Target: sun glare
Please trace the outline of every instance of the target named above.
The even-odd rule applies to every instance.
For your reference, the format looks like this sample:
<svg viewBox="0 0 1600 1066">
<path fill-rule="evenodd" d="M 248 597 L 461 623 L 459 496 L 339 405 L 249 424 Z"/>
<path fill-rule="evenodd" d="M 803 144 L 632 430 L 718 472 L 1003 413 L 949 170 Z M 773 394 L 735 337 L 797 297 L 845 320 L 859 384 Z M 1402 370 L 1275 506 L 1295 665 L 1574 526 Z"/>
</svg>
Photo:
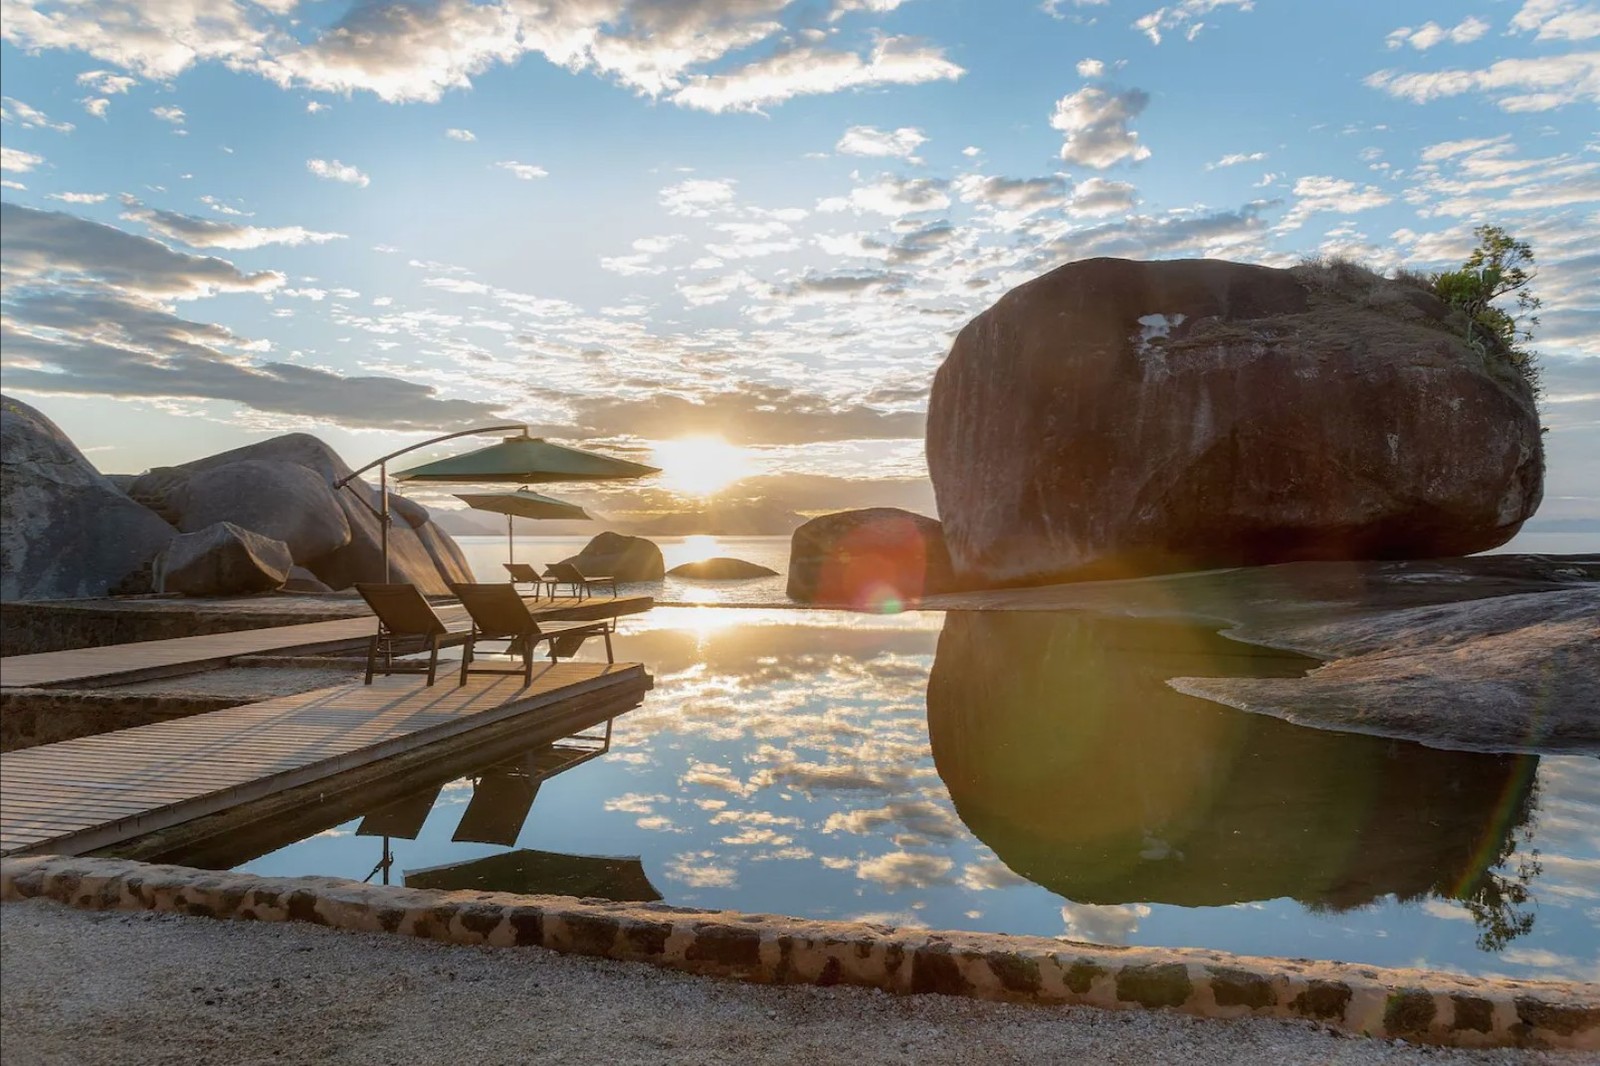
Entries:
<svg viewBox="0 0 1600 1066">
<path fill-rule="evenodd" d="M 654 463 L 662 469 L 661 482 L 663 487 L 687 495 L 705 497 L 713 494 L 739 479 L 750 475 L 756 470 L 750 454 L 746 449 L 715 437 L 691 437 L 657 442 L 654 451 Z"/>
</svg>

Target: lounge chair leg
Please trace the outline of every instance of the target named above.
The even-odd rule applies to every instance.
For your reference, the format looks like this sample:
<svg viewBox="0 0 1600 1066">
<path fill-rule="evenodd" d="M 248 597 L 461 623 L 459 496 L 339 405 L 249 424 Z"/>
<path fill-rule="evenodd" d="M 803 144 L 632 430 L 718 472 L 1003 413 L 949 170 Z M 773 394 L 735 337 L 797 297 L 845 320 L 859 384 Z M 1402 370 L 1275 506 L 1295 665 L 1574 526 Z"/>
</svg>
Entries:
<svg viewBox="0 0 1600 1066">
<path fill-rule="evenodd" d="M 603 632 L 606 650 L 608 663 L 615 663 L 613 651 L 611 632 L 609 628 Z"/>
<path fill-rule="evenodd" d="M 464 646 L 463 655 L 458 688 L 467 685 L 469 667 L 472 660 L 475 641 L 475 627 L 470 634 L 467 642 Z"/>
<path fill-rule="evenodd" d="M 373 682 L 379 637 L 374 635 L 369 645 L 369 653 L 367 659 L 366 670 L 364 684 L 370 686 Z"/>
<path fill-rule="evenodd" d="M 522 652 L 524 661 L 524 687 L 530 687 L 532 683 L 533 657 L 532 641 L 525 641 Z"/>
<path fill-rule="evenodd" d="M 431 641 L 430 658 L 427 673 L 426 686 L 431 687 L 435 684 L 440 645 L 439 635 L 434 635 Z"/>
</svg>

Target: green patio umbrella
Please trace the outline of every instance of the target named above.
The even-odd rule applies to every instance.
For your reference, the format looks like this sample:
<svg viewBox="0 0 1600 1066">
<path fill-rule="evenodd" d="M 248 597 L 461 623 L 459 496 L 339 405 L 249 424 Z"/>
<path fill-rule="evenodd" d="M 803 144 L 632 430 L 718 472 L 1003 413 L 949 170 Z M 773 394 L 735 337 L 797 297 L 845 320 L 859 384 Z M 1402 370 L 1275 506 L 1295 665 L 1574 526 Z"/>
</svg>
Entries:
<svg viewBox="0 0 1600 1066">
<path fill-rule="evenodd" d="M 541 438 L 520 435 L 506 438 L 499 443 L 468 453 L 434 461 L 394 474 L 395 481 L 513 484 L 522 485 L 553 482 L 633 479 L 660 473 L 658 468 L 551 443 Z"/>
<path fill-rule="evenodd" d="M 508 562 L 514 562 L 514 521 L 516 517 L 535 519 L 565 519 L 590 520 L 590 516 L 579 506 L 531 491 L 524 486 L 515 491 L 468 494 L 456 494 L 456 498 L 461 500 L 473 508 L 506 515 L 507 524 Z"/>
</svg>

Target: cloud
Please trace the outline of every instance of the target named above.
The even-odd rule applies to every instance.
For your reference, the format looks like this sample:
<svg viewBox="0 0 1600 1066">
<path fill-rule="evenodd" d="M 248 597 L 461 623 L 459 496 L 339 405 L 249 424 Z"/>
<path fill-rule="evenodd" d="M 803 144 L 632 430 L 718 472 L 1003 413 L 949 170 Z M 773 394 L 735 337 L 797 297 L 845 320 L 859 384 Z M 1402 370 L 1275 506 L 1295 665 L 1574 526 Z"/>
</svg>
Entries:
<svg viewBox="0 0 1600 1066">
<path fill-rule="evenodd" d="M 910 158 L 919 146 L 927 141 L 927 137 L 918 129 L 910 127 L 901 127 L 891 131 L 882 130 L 869 126 L 853 126 L 848 128 L 835 146 L 838 153 L 863 156 Z"/>
<path fill-rule="evenodd" d="M 36 154 L 5 146 L 0 146 L 0 170 L 23 173 L 31 171 L 37 166 L 44 162 L 44 158 Z"/>
<path fill-rule="evenodd" d="M 180 126 L 185 124 L 186 114 L 179 106 L 165 105 L 152 108 L 150 113 L 158 119 L 171 124 Z"/>
<path fill-rule="evenodd" d="M 1069 939 L 1103 945 L 1124 945 L 1137 929 L 1141 921 L 1152 913 L 1151 908 L 1145 904 L 1102 905 L 1067 903 L 1060 909 L 1065 928 L 1064 936 Z"/>
<path fill-rule="evenodd" d="M 733 180 L 687 179 L 660 190 L 659 201 L 671 215 L 694 217 L 704 217 L 731 204 L 735 198 Z"/>
<path fill-rule="evenodd" d="M 91 70 L 77 76 L 76 84 L 90 88 L 94 93 L 103 96 L 125 94 L 137 83 L 137 79 L 105 70 Z"/>
<path fill-rule="evenodd" d="M 364 188 L 370 184 L 370 177 L 354 166 L 345 164 L 337 160 L 309 159 L 306 164 L 307 170 L 315 176 L 328 180 L 355 185 Z"/>
<path fill-rule="evenodd" d="M 1128 129 L 1128 123 L 1142 113 L 1149 101 L 1148 93 L 1137 89 L 1116 93 L 1094 87 L 1086 87 L 1057 101 L 1049 125 L 1067 134 L 1059 155 L 1063 161 L 1101 170 L 1120 162 L 1136 162 L 1150 157 L 1150 150 L 1139 143 L 1138 134 Z"/>
<path fill-rule="evenodd" d="M 1261 161 L 1267 158 L 1267 152 L 1255 152 L 1253 153 L 1233 153 L 1227 154 L 1215 161 L 1205 164 L 1205 170 L 1211 170 L 1229 167 L 1246 163 Z"/>
<path fill-rule="evenodd" d="M 1088 79 L 1102 77 L 1105 71 L 1105 64 L 1100 60 L 1092 58 L 1086 58 L 1077 62 L 1076 69 L 1079 76 Z"/>
<path fill-rule="evenodd" d="M 1575 0 L 1526 0 L 1511 21 L 1511 30 L 1518 33 L 1534 32 L 1536 40 L 1585 40 L 1600 36 L 1600 10 L 1591 5 L 1581 5 Z"/>
<path fill-rule="evenodd" d="M 238 250 L 254 249 L 273 244 L 300 245 L 308 243 L 320 243 L 345 238 L 345 234 L 312 231 L 300 226 L 278 227 L 261 227 L 201 218 L 180 213 L 146 207 L 130 199 L 121 218 L 140 222 L 158 236 L 180 241 L 193 247 Z"/>
<path fill-rule="evenodd" d="M 1476 91 L 1495 97 L 1500 109 L 1510 112 L 1533 112 L 1550 110 L 1578 102 L 1600 102 L 1600 52 L 1529 58 L 1504 59 L 1479 70 L 1454 69 L 1427 73 L 1404 73 L 1391 70 L 1376 71 L 1363 80 L 1365 85 L 1419 105 Z"/>
<path fill-rule="evenodd" d="M 109 110 L 110 102 L 107 98 L 86 98 L 80 101 L 86 112 L 94 117 L 104 119 Z"/>
<path fill-rule="evenodd" d="M 1180 0 L 1175 4 L 1162 7 L 1137 19 L 1133 24 L 1133 28 L 1141 30 L 1154 45 L 1161 44 L 1166 33 L 1182 29 L 1185 40 L 1193 41 L 1207 24 L 1201 17 L 1224 7 L 1233 7 L 1243 11 L 1253 10 L 1253 0 Z"/>
<path fill-rule="evenodd" d="M 109 194 L 97 193 L 61 192 L 49 194 L 47 198 L 67 203 L 80 204 L 95 204 L 103 202 L 109 198 Z"/>
<path fill-rule="evenodd" d="M 681 106 L 718 113 L 728 111 L 752 111 L 799 96 L 833 93 L 848 89 L 890 84 L 913 85 L 960 78 L 966 71 L 946 58 L 942 50 L 909 37 L 890 37 L 880 40 L 868 56 L 803 46 L 783 51 L 724 74 L 691 74 L 683 88 L 671 93 L 671 101 Z"/>
<path fill-rule="evenodd" d="M 1069 212 L 1074 215 L 1085 216 L 1102 216 L 1132 210 L 1137 202 L 1137 191 L 1132 184 L 1095 177 L 1087 179 L 1074 187 L 1068 205 Z"/>
<path fill-rule="evenodd" d="M 1008 178 L 973 174 L 960 176 L 955 182 L 956 191 L 964 202 L 977 204 L 999 210 L 1026 215 L 1045 209 L 1062 207 L 1067 199 L 1067 182 L 1059 176 L 1029 179 Z"/>
<path fill-rule="evenodd" d="M 946 192 L 949 183 L 941 179 L 919 178 L 904 178 L 885 174 L 871 183 L 856 186 L 847 196 L 829 198 L 819 202 L 818 211 L 833 212 L 852 210 L 858 213 L 871 212 L 894 217 L 915 213 L 942 210 L 950 206 L 951 201 Z"/>
<path fill-rule="evenodd" d="M 873 881 L 885 891 L 896 892 L 911 889 L 921 889 L 948 883 L 953 861 L 945 856 L 899 850 L 857 863 L 856 876 L 863 880 Z"/>
<path fill-rule="evenodd" d="M 780 386 L 751 383 L 735 391 L 702 393 L 691 398 L 663 390 L 627 399 L 608 396 L 574 397 L 568 400 L 577 434 L 598 437 L 629 435 L 651 439 L 669 439 L 682 436 L 713 435 L 738 444 L 800 444 L 826 441 L 921 438 L 925 416 L 919 412 L 889 411 L 863 404 L 841 404 L 816 394 Z"/>
<path fill-rule="evenodd" d="M 514 161 L 498 161 L 493 166 L 507 171 L 520 180 L 529 181 L 548 176 L 548 171 L 541 166 Z"/>
<path fill-rule="evenodd" d="M 20 100 L 7 96 L 0 99 L 0 122 L 17 125 L 23 128 L 46 129 L 69 134 L 75 128 L 72 123 L 52 121 L 46 114 Z"/>
<path fill-rule="evenodd" d="M 1477 40 L 1490 29 L 1489 23 L 1474 16 L 1468 16 L 1454 27 L 1447 29 L 1430 20 L 1414 30 L 1410 27 L 1401 27 L 1388 34 L 1385 39 L 1387 47 L 1395 49 L 1408 45 L 1417 50 L 1426 50 L 1442 43 L 1464 44 Z"/>
<path fill-rule="evenodd" d="M 160 242 L 66 213 L 41 211 L 8 202 L 0 204 L 3 233 L 4 276 L 7 282 L 37 284 L 90 276 L 107 285 L 148 297 L 191 299 L 223 292 L 266 292 L 283 284 L 284 275 L 268 270 L 247 275 L 225 260 L 176 252 Z"/>
<path fill-rule="evenodd" d="M 1293 188 L 1296 201 L 1278 228 L 1280 232 L 1288 232 L 1304 224 L 1311 214 L 1321 212 L 1347 214 L 1383 206 L 1391 202 L 1393 197 L 1373 185 L 1359 186 L 1354 182 L 1329 176 L 1307 176 L 1297 180 Z"/>
<path fill-rule="evenodd" d="M 71 215 L 3 203 L 0 214 L 5 240 L 0 249 L 0 277 L 4 282 L 4 345 L 7 387 L 24 392 L 231 401 L 262 411 L 296 418 L 391 429 L 436 429 L 478 422 L 499 413 L 495 404 L 441 398 L 433 387 L 381 376 L 346 377 L 328 370 L 282 361 L 255 361 L 252 354 L 266 347 L 238 336 L 225 327 L 179 316 L 165 301 L 194 299 L 224 292 L 266 292 L 283 284 L 283 275 L 269 271 L 246 274 L 224 260 L 180 253 L 154 240 Z"/>
<path fill-rule="evenodd" d="M 471 130 L 460 128 L 448 128 L 445 132 L 445 136 L 450 139 L 462 142 L 472 142 L 477 140 L 476 136 Z"/>
</svg>

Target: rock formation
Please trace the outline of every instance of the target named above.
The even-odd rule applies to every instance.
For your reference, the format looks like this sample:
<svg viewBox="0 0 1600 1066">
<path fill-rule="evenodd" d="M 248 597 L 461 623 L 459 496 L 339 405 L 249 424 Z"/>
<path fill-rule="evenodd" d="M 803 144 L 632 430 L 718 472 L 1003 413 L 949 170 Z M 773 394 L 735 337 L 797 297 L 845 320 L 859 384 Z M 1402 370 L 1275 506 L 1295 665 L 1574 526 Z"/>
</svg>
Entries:
<svg viewBox="0 0 1600 1066">
<path fill-rule="evenodd" d="M 792 533 L 787 595 L 795 601 L 878 609 L 915 602 L 925 595 L 954 589 L 950 563 L 939 521 L 896 508 L 873 508 L 834 513 L 810 520 Z"/>
<path fill-rule="evenodd" d="M 996 585 L 1317 559 L 1414 558 L 1470 554 L 1504 543 L 1536 509 L 1542 494 L 1543 456 L 1531 389 L 1500 352 L 1469 348 L 1448 307 L 1426 292 L 1349 267 L 1310 267 L 1282 270 L 1211 260 L 1144 262 L 1096 258 L 1064 266 L 1011 291 L 962 330 L 933 384 L 927 434 L 928 461 L 951 558 L 964 581 Z"/>
<path fill-rule="evenodd" d="M 658 546 L 646 539 L 605 531 L 592 538 L 581 552 L 562 561 L 574 564 L 585 574 L 613 576 L 620 582 L 649 582 L 662 580 L 665 573 L 664 559 Z"/>
<path fill-rule="evenodd" d="M 7 601 L 105 596 L 121 581 L 144 566 L 176 536 L 176 531 L 151 511 L 128 498 L 111 481 L 99 473 L 53 422 L 31 407 L 13 399 L 0 397 L 0 599 Z"/>
<path fill-rule="evenodd" d="M 666 575 L 701 580 L 741 580 L 777 576 L 777 572 L 765 566 L 734 558 L 715 557 L 679 565 L 667 571 Z"/>
<path fill-rule="evenodd" d="M 355 582 L 382 580 L 382 526 L 371 509 L 379 508 L 379 491 L 359 480 L 340 490 L 333 486 L 352 471 L 326 443 L 308 434 L 288 434 L 177 466 L 152 469 L 132 482 L 128 493 L 187 532 L 222 520 L 288 543 L 295 562 L 333 589 L 347 588 Z M 425 507 L 391 493 L 390 572 L 393 581 L 414 583 L 427 594 L 448 594 L 448 581 L 472 581 L 469 567 L 455 542 L 433 524 Z"/>
<path fill-rule="evenodd" d="M 220 596 L 275 591 L 285 584 L 294 566 L 289 546 L 283 542 L 227 522 L 217 522 L 198 531 L 177 535 L 158 558 L 156 567 L 161 591 L 192 596 Z"/>
</svg>

